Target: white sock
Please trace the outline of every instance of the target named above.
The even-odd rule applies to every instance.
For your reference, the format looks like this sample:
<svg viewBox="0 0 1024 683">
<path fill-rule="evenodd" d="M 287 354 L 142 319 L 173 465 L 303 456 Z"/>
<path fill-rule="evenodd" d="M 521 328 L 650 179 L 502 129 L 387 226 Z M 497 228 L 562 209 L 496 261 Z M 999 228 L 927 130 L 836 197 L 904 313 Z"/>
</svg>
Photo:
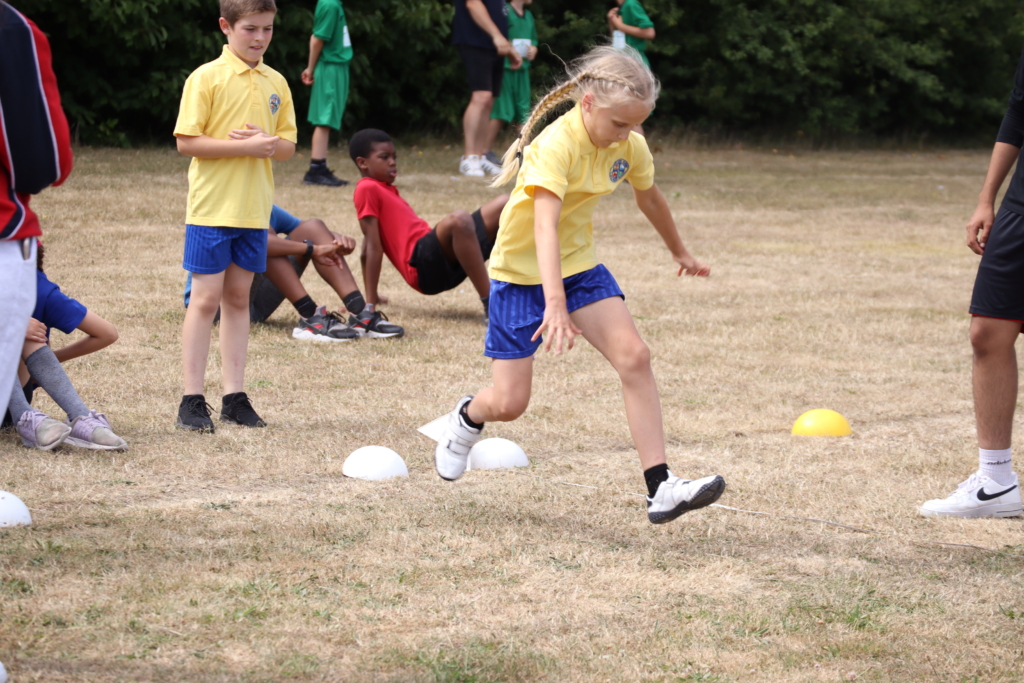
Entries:
<svg viewBox="0 0 1024 683">
<path fill-rule="evenodd" d="M 1012 482 L 1013 476 L 1011 448 L 996 450 L 988 450 L 979 448 L 979 473 L 1002 485 L 1007 485 Z"/>
</svg>

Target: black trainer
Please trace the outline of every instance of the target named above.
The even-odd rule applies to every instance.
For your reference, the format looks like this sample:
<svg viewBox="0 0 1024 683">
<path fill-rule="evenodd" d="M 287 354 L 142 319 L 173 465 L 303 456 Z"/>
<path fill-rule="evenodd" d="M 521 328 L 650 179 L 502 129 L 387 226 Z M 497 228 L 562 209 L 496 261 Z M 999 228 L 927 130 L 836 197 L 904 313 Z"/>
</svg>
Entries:
<svg viewBox="0 0 1024 683">
<path fill-rule="evenodd" d="M 177 428 L 194 431 L 214 433 L 215 429 L 211 416 L 212 407 L 206 401 L 203 394 L 197 395 L 184 395 L 180 405 L 176 423 Z"/>
<path fill-rule="evenodd" d="M 354 330 L 345 324 L 335 313 L 327 311 L 325 306 L 321 305 L 317 309 L 315 314 L 306 319 L 300 317 L 292 335 L 294 339 L 334 342 L 343 342 L 358 339 L 360 335 Z"/>
<path fill-rule="evenodd" d="M 333 174 L 333 172 L 324 165 L 322 166 L 311 166 L 304 176 L 303 183 L 306 184 L 336 187 L 347 185 L 348 181 L 339 178 Z"/>
<path fill-rule="evenodd" d="M 380 338 L 401 338 L 404 334 L 404 329 L 400 326 L 387 322 L 387 317 L 380 311 L 365 309 L 359 316 L 351 315 L 348 323 L 349 327 L 355 330 L 361 337 Z"/>
<path fill-rule="evenodd" d="M 223 398 L 220 420 L 223 422 L 253 428 L 266 428 L 267 424 L 255 411 L 245 391 L 226 395 Z"/>
</svg>

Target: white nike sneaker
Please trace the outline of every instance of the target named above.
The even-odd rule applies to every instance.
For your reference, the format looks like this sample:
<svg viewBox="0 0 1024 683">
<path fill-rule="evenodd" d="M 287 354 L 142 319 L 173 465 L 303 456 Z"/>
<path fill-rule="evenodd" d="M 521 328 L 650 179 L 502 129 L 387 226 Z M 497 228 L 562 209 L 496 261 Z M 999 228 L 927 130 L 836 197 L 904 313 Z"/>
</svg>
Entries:
<svg viewBox="0 0 1024 683">
<path fill-rule="evenodd" d="M 920 514 L 929 517 L 942 517 L 946 516 L 965 518 L 1000 517 L 1014 517 L 1022 515 L 1022 502 L 1017 475 L 1013 475 L 1011 484 L 1002 485 L 979 473 L 975 472 L 945 499 L 936 499 L 927 501 L 920 507 Z"/>
<path fill-rule="evenodd" d="M 689 511 L 705 507 L 717 501 L 727 487 L 725 481 L 721 476 L 713 475 L 696 480 L 683 480 L 669 472 L 669 478 L 660 484 L 653 498 L 647 497 L 648 516 L 651 523 L 658 524 L 670 522 Z"/>
<path fill-rule="evenodd" d="M 464 396 L 457 404 L 454 410 L 449 414 L 444 433 L 438 441 L 435 451 L 435 467 L 440 477 L 449 481 L 453 481 L 461 477 L 467 466 L 469 453 L 474 444 L 481 438 L 482 429 L 475 429 L 466 425 L 460 414 L 462 407 L 472 400 L 473 396 Z"/>
<path fill-rule="evenodd" d="M 476 177 L 484 177 L 485 173 L 482 166 L 480 156 L 476 155 L 470 155 L 461 157 L 460 168 L 460 173 L 467 176 Z"/>
<path fill-rule="evenodd" d="M 502 166 L 500 163 L 496 163 L 491 157 L 495 157 L 496 158 L 492 151 L 480 157 L 481 168 L 488 174 L 494 176 L 500 174 L 502 170 Z"/>
</svg>

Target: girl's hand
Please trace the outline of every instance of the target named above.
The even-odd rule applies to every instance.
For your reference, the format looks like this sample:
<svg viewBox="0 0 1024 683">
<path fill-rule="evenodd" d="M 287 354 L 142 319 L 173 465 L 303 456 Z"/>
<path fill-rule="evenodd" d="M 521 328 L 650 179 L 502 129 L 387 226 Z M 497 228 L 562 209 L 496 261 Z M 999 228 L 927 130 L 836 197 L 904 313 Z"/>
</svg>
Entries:
<svg viewBox="0 0 1024 683">
<path fill-rule="evenodd" d="M 547 334 L 545 345 L 545 351 L 551 351 L 552 343 L 555 343 L 555 355 L 561 355 L 563 347 L 563 339 L 567 344 L 566 351 L 573 348 L 575 336 L 581 334 L 581 330 L 574 324 L 564 303 L 560 305 L 546 305 L 543 321 L 530 340 L 535 342 L 546 330 Z"/>
<path fill-rule="evenodd" d="M 300 74 L 301 81 L 304 85 L 311 86 L 314 82 L 314 78 L 313 69 L 307 68 Z"/>
<path fill-rule="evenodd" d="M 31 317 L 27 329 L 25 338 L 26 342 L 30 342 L 46 344 L 48 343 L 46 335 L 46 326 L 41 322 Z"/>
<path fill-rule="evenodd" d="M 692 276 L 710 276 L 710 266 L 698 261 L 688 254 L 680 257 L 673 257 L 680 267 L 677 276 L 681 276 L 685 273 Z"/>
<path fill-rule="evenodd" d="M 354 238 L 347 236 L 336 236 L 335 240 L 339 245 L 337 252 L 341 255 L 348 255 L 353 253 L 356 248 L 357 244 Z"/>
<path fill-rule="evenodd" d="M 246 129 L 233 129 L 229 134 L 229 139 L 240 140 L 247 139 L 255 135 L 262 134 L 266 135 L 266 132 L 260 127 L 254 124 L 246 123 Z"/>
</svg>

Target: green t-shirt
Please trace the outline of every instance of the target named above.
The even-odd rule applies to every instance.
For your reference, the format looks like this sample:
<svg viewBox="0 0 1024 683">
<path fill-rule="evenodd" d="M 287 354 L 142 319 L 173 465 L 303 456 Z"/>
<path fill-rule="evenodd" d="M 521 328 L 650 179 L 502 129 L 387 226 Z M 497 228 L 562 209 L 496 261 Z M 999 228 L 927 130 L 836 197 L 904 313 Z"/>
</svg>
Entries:
<svg viewBox="0 0 1024 683">
<path fill-rule="evenodd" d="M 655 27 L 653 23 L 638 0 L 625 0 L 621 6 L 619 12 L 621 18 L 625 24 L 631 26 L 642 29 Z M 627 44 L 644 54 L 648 41 L 627 34 L 625 37 Z"/>
<path fill-rule="evenodd" d="M 347 63 L 352 59 L 353 53 L 346 20 L 341 0 L 318 0 L 314 17 L 313 35 L 325 42 L 318 61 L 333 63 Z"/>
<path fill-rule="evenodd" d="M 524 14 L 520 17 L 511 4 L 508 4 L 508 39 L 523 57 L 522 69 L 529 69 L 530 62 L 525 57 L 526 48 L 530 45 L 538 46 L 538 38 L 536 30 L 534 17 L 529 9 L 524 8 Z M 505 58 L 505 68 L 510 69 L 509 59 Z"/>
</svg>

